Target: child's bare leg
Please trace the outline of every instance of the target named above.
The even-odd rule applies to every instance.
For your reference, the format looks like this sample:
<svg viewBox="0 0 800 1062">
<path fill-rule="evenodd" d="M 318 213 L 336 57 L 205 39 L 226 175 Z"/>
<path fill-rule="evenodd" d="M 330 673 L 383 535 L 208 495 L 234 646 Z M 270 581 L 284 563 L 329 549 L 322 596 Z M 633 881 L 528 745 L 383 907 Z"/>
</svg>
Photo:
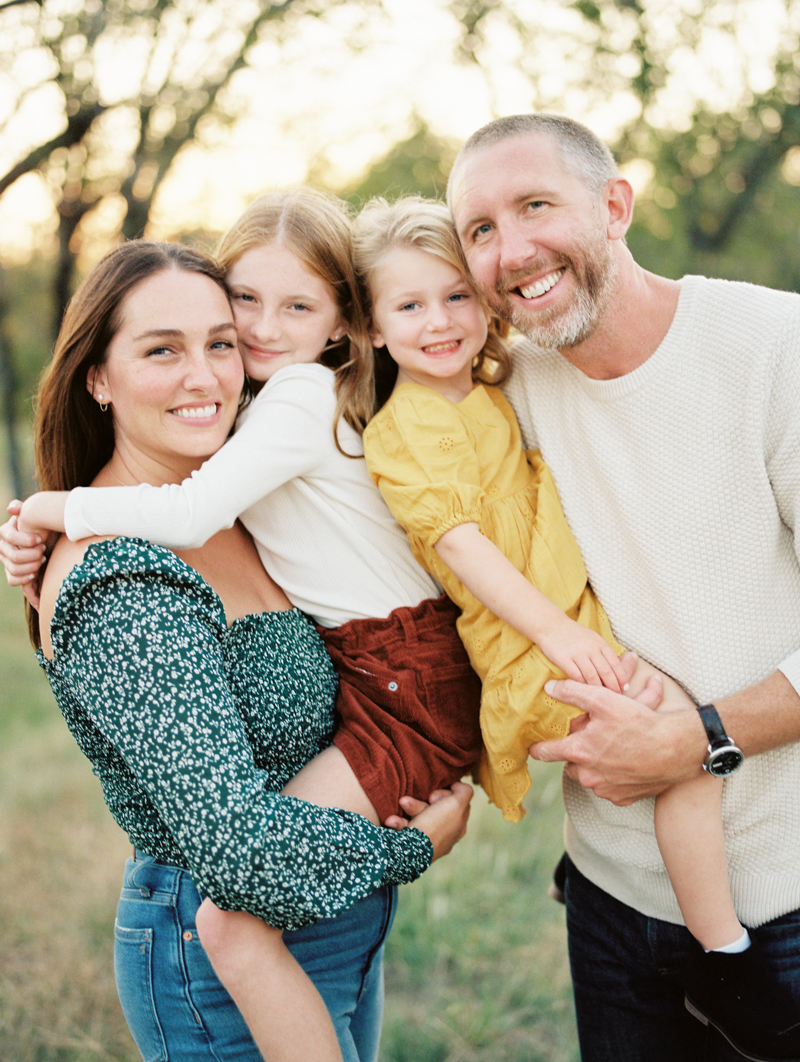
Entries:
<svg viewBox="0 0 800 1062">
<path fill-rule="evenodd" d="M 744 930 L 735 912 L 730 890 L 721 812 L 722 781 L 704 773 L 695 779 L 674 786 L 658 796 L 655 803 L 655 831 L 660 850 L 687 928 L 706 950 L 715 950 L 740 940 Z M 665 685 L 666 702 L 659 710 L 695 705 L 678 684 L 641 659 L 630 682 L 629 695 L 635 696 L 651 674 L 659 674 Z"/>
<path fill-rule="evenodd" d="M 710 951 L 737 942 L 744 931 L 735 911 L 730 891 L 721 814 L 722 780 L 705 774 L 700 777 L 674 786 L 657 797 L 655 805 L 655 827 L 656 837 L 687 928 L 706 951 Z"/>
<path fill-rule="evenodd" d="M 651 676 L 656 676 L 662 681 L 664 688 L 664 701 L 658 710 L 664 710 L 670 708 L 689 708 L 696 710 L 696 705 L 678 683 L 645 660 L 637 657 L 635 667 L 629 680 L 629 688 L 625 691 L 628 696 L 634 698 L 640 693 Z"/>
<path fill-rule="evenodd" d="M 323 807 L 335 807 L 359 813 L 376 825 L 381 825 L 375 810 L 344 755 L 337 747 L 332 745 L 319 754 L 300 770 L 282 790 L 283 794 L 297 797 Z"/>
<path fill-rule="evenodd" d="M 307 1062 L 311 1059 L 327 1062 L 342 1062 L 342 1056 L 332 1022 L 322 999 L 311 981 L 284 944 L 281 931 L 270 927 L 253 915 L 238 911 L 222 911 L 206 897 L 198 910 L 196 922 L 199 937 L 217 975 L 237 1005 L 263 1058 L 268 1062 Z"/>
<path fill-rule="evenodd" d="M 197 912 L 198 935 L 217 975 L 238 1007 L 263 1057 L 269 1062 L 341 1062 L 342 1057 L 332 1022 L 322 999 L 311 981 L 283 942 L 282 932 L 245 912 L 223 912 L 206 898 Z M 322 807 L 336 807 L 360 813 L 379 826 L 377 814 L 342 753 L 334 745 L 316 757 L 289 782 L 282 792 Z"/>
</svg>

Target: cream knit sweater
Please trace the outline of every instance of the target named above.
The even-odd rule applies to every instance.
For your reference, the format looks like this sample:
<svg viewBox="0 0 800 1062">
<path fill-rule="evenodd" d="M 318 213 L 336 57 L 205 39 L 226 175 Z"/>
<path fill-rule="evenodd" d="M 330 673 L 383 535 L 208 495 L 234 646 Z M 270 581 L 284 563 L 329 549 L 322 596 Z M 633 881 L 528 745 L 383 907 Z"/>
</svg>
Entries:
<svg viewBox="0 0 800 1062">
<path fill-rule="evenodd" d="M 540 446 L 554 473 L 566 515 L 580 545 L 591 580 L 621 642 L 679 680 L 700 703 L 757 683 L 778 667 L 800 692 L 800 296 L 748 285 L 687 276 L 683 281 L 675 319 L 663 342 L 646 363 L 628 375 L 610 381 L 591 380 L 555 352 L 524 341 L 515 348 L 515 372 L 505 391 L 516 409 L 527 446 Z M 800 907 L 800 743 L 752 758 L 725 784 L 723 808 L 732 888 L 738 915 L 752 927 Z M 681 917 L 655 841 L 652 800 L 619 809 L 566 778 L 567 848 L 578 868 L 598 886 L 645 914 L 680 923 Z"/>
</svg>

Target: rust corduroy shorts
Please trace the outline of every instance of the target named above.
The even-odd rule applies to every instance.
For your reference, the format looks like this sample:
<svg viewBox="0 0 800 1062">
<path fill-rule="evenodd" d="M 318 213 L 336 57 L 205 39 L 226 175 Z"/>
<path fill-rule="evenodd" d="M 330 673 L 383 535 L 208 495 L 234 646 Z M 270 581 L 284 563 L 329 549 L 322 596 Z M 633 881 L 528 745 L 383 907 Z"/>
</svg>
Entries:
<svg viewBox="0 0 800 1062">
<path fill-rule="evenodd" d="M 320 630 L 340 678 L 334 743 L 345 756 L 383 822 L 389 815 L 402 813 L 398 800 L 405 794 L 425 800 L 434 789 L 448 787 L 470 771 L 479 758 L 481 743 L 479 717 L 481 686 L 455 629 L 459 611 L 446 596 L 424 601 L 414 608 L 397 608 L 385 619 L 353 620 L 337 628 Z"/>
</svg>

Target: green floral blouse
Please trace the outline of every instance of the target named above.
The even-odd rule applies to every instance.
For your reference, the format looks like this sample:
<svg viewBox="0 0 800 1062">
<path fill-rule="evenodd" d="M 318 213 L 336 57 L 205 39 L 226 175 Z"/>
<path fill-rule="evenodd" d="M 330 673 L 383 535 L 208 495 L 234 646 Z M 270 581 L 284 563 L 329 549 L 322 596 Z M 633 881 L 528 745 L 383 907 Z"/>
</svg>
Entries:
<svg viewBox="0 0 800 1062">
<path fill-rule="evenodd" d="M 201 576 L 168 550 L 136 539 L 118 538 L 89 546 L 84 559 L 63 582 L 51 627 L 54 659 L 38 656 L 67 724 L 98 777 L 111 813 L 138 849 L 190 871 L 201 890 L 223 908 L 248 910 L 280 929 L 292 929 L 335 914 L 385 884 L 398 884 L 415 879 L 433 859 L 430 841 L 421 831 L 379 829 L 358 815 L 279 795 L 277 791 L 331 740 L 336 676 L 315 629 L 299 610 L 249 615 L 227 626 L 221 600 Z"/>
</svg>

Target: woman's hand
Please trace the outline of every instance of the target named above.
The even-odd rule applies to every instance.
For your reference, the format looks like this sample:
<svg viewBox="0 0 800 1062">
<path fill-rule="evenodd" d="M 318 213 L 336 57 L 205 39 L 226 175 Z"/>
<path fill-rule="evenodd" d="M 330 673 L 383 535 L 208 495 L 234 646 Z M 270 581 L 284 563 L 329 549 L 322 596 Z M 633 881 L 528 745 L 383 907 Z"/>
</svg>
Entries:
<svg viewBox="0 0 800 1062">
<path fill-rule="evenodd" d="M 45 543 L 38 533 L 21 531 L 18 526 L 22 504 L 18 499 L 9 503 L 7 510 L 11 515 L 9 520 L 0 527 L 0 557 L 5 568 L 8 584 L 14 586 L 22 586 L 24 595 L 36 609 L 39 604 L 39 588 L 41 568 L 45 561 Z"/>
<path fill-rule="evenodd" d="M 457 781 L 450 789 L 438 790 L 431 794 L 429 804 L 406 795 L 400 799 L 401 806 L 408 815 L 408 820 L 396 815 L 387 819 L 385 825 L 395 828 L 412 826 L 424 832 L 432 842 L 435 860 L 449 853 L 456 842 L 462 838 L 466 831 L 473 791 L 472 785 Z"/>
</svg>

